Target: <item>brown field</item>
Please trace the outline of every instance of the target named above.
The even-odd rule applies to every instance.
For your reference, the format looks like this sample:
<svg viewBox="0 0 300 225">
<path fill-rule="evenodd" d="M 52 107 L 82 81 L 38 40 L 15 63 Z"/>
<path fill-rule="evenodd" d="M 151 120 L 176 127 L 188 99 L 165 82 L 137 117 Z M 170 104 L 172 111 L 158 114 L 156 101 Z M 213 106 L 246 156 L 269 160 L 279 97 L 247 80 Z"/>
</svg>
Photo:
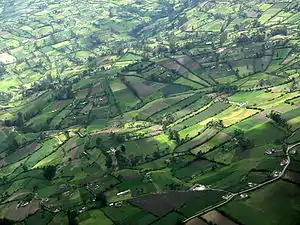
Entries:
<svg viewBox="0 0 300 225">
<path fill-rule="evenodd" d="M 78 139 L 77 137 L 73 137 L 67 141 L 64 146 L 65 151 L 68 151 L 76 147 L 77 143 L 77 139 Z"/>
<path fill-rule="evenodd" d="M 262 62 L 264 66 L 263 67 L 263 71 L 266 70 L 270 63 L 272 59 L 272 56 L 264 56 L 263 58 L 263 62 Z"/>
<path fill-rule="evenodd" d="M 4 165 L 2 165 L 3 166 L 8 164 L 9 163 L 13 163 L 29 155 L 38 150 L 41 146 L 40 144 L 36 143 L 32 143 L 22 148 L 18 149 L 3 160 Z M 0 161 L 0 166 L 1 166 L 1 162 Z"/>
<path fill-rule="evenodd" d="M 187 202 L 200 196 L 202 192 L 169 192 L 171 193 L 157 194 L 153 194 L 144 196 L 130 200 L 131 203 L 136 206 L 155 215 L 160 216 L 160 217 L 165 215 L 173 210 L 178 208 Z"/>
<path fill-rule="evenodd" d="M 156 83 L 151 82 L 147 82 L 143 79 L 142 78 L 126 76 L 126 80 L 130 82 L 130 83 L 136 91 L 139 97 L 144 98 L 151 95 L 158 90 L 164 86 L 164 85 Z"/>
<path fill-rule="evenodd" d="M 202 218 L 206 220 L 207 221 L 211 221 L 218 225 L 239 225 L 237 224 L 226 217 L 222 215 L 222 214 L 215 210 L 212 211 L 202 216 Z"/>
<path fill-rule="evenodd" d="M 175 60 L 171 60 L 167 59 L 167 60 L 160 61 L 159 64 L 166 68 L 175 70 L 182 74 L 190 73 L 189 72 L 189 71 L 177 63 L 176 62 Z"/>
<path fill-rule="evenodd" d="M 285 65 L 289 63 L 295 59 L 297 57 L 293 56 L 288 56 L 281 64 Z"/>
<path fill-rule="evenodd" d="M 207 130 L 203 132 L 199 135 L 196 136 L 196 137 L 189 141 L 179 146 L 176 150 L 178 152 L 187 151 L 185 150 L 193 149 L 203 144 L 212 137 L 216 135 L 218 132 L 218 130 L 214 129 L 207 129 Z"/>
<path fill-rule="evenodd" d="M 72 163 L 74 163 L 76 159 L 80 159 L 80 155 L 84 150 L 84 146 L 82 145 L 78 146 L 75 146 L 77 147 L 71 149 L 67 152 L 65 154 L 63 161 L 65 161 L 69 160 L 70 157 L 72 161 Z"/>
<path fill-rule="evenodd" d="M 191 70 L 196 70 L 200 68 L 200 64 L 199 63 L 194 61 L 194 60 L 187 56 L 183 56 L 185 57 L 175 59 L 180 63 L 184 65 L 188 68 L 193 69 Z"/>
<path fill-rule="evenodd" d="M 259 113 L 253 116 L 252 118 L 257 121 L 260 122 L 265 122 L 269 120 L 266 116 L 267 114 L 263 112 L 262 112 L 260 113 Z"/>
<path fill-rule="evenodd" d="M 75 93 L 77 98 L 80 99 L 85 99 L 89 91 L 89 89 L 81 89 L 83 90 L 79 90 Z"/>
<path fill-rule="evenodd" d="M 216 134 L 216 138 L 219 140 L 226 141 L 230 139 L 231 137 L 231 136 L 223 132 L 218 132 L 220 133 Z"/>
<path fill-rule="evenodd" d="M 208 225 L 206 222 L 201 219 L 197 218 L 195 218 L 191 220 L 184 224 L 187 225 Z"/>
<path fill-rule="evenodd" d="M 284 179 L 285 179 L 294 183 L 300 184 L 300 173 L 291 171 L 286 171 L 288 172 L 284 175 Z"/>
<path fill-rule="evenodd" d="M 151 102 L 151 107 L 150 107 L 146 109 L 141 112 L 143 114 L 147 114 L 145 115 L 150 116 L 157 112 L 158 112 L 168 107 L 170 105 L 166 103 L 161 101 L 157 101 L 152 103 Z"/>
<path fill-rule="evenodd" d="M 56 101 L 52 103 L 52 109 L 55 110 L 60 108 L 60 109 L 65 107 L 67 105 L 71 103 L 73 101 L 71 100 L 58 100 L 60 101 Z"/>
<path fill-rule="evenodd" d="M 29 216 L 29 215 L 33 214 L 40 209 L 40 200 L 33 200 L 27 205 L 23 207 L 17 207 L 18 205 L 18 201 L 11 202 L 7 207 L 5 210 L 5 218 L 12 220 L 19 221 L 23 220 Z"/>
<path fill-rule="evenodd" d="M 98 94 L 104 92 L 104 89 L 102 84 L 100 84 L 98 85 L 93 87 L 91 94 L 92 95 Z"/>
</svg>

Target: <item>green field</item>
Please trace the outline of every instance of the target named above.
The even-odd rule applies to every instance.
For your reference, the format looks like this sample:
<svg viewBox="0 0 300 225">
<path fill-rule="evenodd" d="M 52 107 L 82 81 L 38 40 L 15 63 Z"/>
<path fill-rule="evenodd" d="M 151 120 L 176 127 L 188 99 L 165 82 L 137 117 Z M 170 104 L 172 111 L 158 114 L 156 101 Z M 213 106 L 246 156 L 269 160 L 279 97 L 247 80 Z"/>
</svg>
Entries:
<svg viewBox="0 0 300 225">
<path fill-rule="evenodd" d="M 253 1 L 138 0 L 78 1 L 0 0 L 0 224 L 94 225 L 158 225 L 199 224 L 231 225 L 235 224 L 252 225 L 274 224 L 295 225 L 299 223 L 299 147 L 291 148 L 300 143 L 300 74 L 299 1 Z M 217 209 L 207 210 L 202 217 L 186 223 L 181 222 L 224 201 L 230 193 L 235 194 L 233 199 Z M 259 184 L 264 186 L 248 193 L 250 198 L 242 199 L 239 193 Z M 201 219 L 215 216 L 210 223 Z M 264 182 L 281 175 L 270 184 Z"/>
</svg>

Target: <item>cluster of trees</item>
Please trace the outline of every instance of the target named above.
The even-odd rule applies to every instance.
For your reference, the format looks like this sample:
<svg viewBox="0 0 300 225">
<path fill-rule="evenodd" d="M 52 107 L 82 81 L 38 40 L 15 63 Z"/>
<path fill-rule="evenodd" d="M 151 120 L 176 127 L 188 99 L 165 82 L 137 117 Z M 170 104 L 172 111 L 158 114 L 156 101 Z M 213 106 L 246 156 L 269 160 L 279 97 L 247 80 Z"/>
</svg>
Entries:
<svg viewBox="0 0 300 225">
<path fill-rule="evenodd" d="M 254 143 L 247 138 L 246 139 L 244 131 L 240 130 L 241 129 L 237 129 L 235 130 L 233 136 L 234 134 L 235 145 L 241 149 L 242 150 L 246 150 L 253 147 L 254 145 Z"/>
<path fill-rule="evenodd" d="M 0 102 L 4 102 L 5 103 L 9 101 L 13 96 L 11 93 L 7 92 L 0 92 Z"/>
<path fill-rule="evenodd" d="M 77 225 L 78 223 L 77 219 L 76 221 L 77 212 L 75 211 L 68 210 L 67 213 L 67 215 L 69 222 L 68 224 L 71 225 Z"/>
<path fill-rule="evenodd" d="M 2 143 L 2 146 L 8 150 L 6 151 L 14 151 L 20 147 L 20 145 L 17 140 L 18 133 L 16 132 L 10 132 L 6 138 Z"/>
<path fill-rule="evenodd" d="M 125 136 L 123 135 L 112 132 L 110 134 L 110 138 L 111 138 L 113 142 L 115 142 L 119 144 L 121 144 L 125 142 Z"/>
<path fill-rule="evenodd" d="M 72 86 L 70 85 L 66 86 L 64 86 L 54 92 L 55 98 L 57 100 L 61 100 L 72 99 L 74 97 L 74 93 L 72 91 Z"/>
<path fill-rule="evenodd" d="M 84 75 L 88 75 L 88 73 L 82 73 L 77 77 L 72 79 L 66 78 L 62 79 L 58 76 L 54 78 L 53 78 L 49 73 L 46 78 L 38 82 L 34 82 L 33 86 L 30 88 L 23 91 L 22 94 L 23 97 L 27 97 L 33 94 L 33 93 L 40 92 L 46 90 L 52 90 L 54 98 L 57 100 L 61 100 L 70 99 L 74 97 L 74 95 L 72 91 L 72 85 L 78 82 L 83 76 Z"/>
<path fill-rule="evenodd" d="M 15 222 L 5 218 L 2 219 L 1 217 L 0 221 L 0 225 L 11 225 L 15 224 Z"/>
<path fill-rule="evenodd" d="M 124 76 L 119 74 L 117 75 L 119 76 L 121 81 L 125 84 L 128 89 L 131 90 L 134 95 L 142 101 L 142 100 L 138 94 L 136 90 L 133 86 L 130 81 L 126 80 Z"/>
<path fill-rule="evenodd" d="M 224 125 L 223 120 L 212 120 L 210 121 L 206 124 L 207 129 L 208 128 L 215 128 L 220 129 L 224 128 Z"/>
<path fill-rule="evenodd" d="M 173 182 L 169 184 L 166 184 L 167 189 L 172 190 L 180 190 L 182 186 L 181 184 L 175 183 Z"/>
<path fill-rule="evenodd" d="M 274 28 L 270 31 L 270 35 L 272 36 L 279 35 L 287 35 L 287 28 L 283 26 Z"/>
<path fill-rule="evenodd" d="M 107 168 L 111 168 L 112 167 L 112 163 L 113 163 L 112 159 L 110 155 L 107 151 L 104 150 L 102 151 L 105 157 L 105 165 Z M 96 142 L 96 147 L 103 149 L 104 148 L 101 137 L 97 137 Z"/>
<path fill-rule="evenodd" d="M 157 144 L 157 151 L 155 151 L 151 154 L 147 155 L 144 154 L 144 155 L 131 156 L 127 157 L 123 155 L 116 155 L 118 161 L 118 165 L 124 165 L 122 166 L 129 168 L 127 167 L 135 166 L 140 164 L 149 162 L 160 158 L 168 154 L 169 153 L 169 149 L 168 148 L 164 149 L 159 149 L 159 147 Z"/>
<path fill-rule="evenodd" d="M 270 80 L 266 79 L 261 79 L 258 84 L 260 87 L 266 86 L 270 86 L 271 84 Z"/>
<path fill-rule="evenodd" d="M 270 118 L 277 124 L 282 127 L 287 127 L 287 121 L 281 117 L 281 114 L 272 110 L 268 116 Z"/>
<path fill-rule="evenodd" d="M 174 123 L 176 119 L 175 119 L 174 115 L 173 115 L 169 113 L 170 114 L 168 114 L 162 118 L 162 121 L 161 119 L 160 124 L 162 124 L 163 128 L 163 130 L 166 130 L 167 126 L 173 123 L 173 121 Z"/>
<path fill-rule="evenodd" d="M 238 91 L 238 87 L 236 85 L 224 84 L 219 84 L 213 87 L 213 91 L 219 93 L 224 93 L 233 94 L 237 92 Z"/>
<path fill-rule="evenodd" d="M 180 135 L 179 135 L 178 131 L 170 129 L 169 130 L 168 135 L 170 140 L 175 140 L 178 145 L 181 143 Z"/>
<path fill-rule="evenodd" d="M 265 35 L 263 34 L 254 33 L 253 35 L 247 34 L 249 35 L 243 34 L 238 37 L 237 37 L 236 41 L 238 44 L 242 44 L 256 42 L 263 42 L 265 39 Z"/>
<path fill-rule="evenodd" d="M 96 197 L 97 206 L 101 208 L 107 206 L 107 198 L 103 192 L 101 192 L 97 194 Z"/>
<path fill-rule="evenodd" d="M 55 176 L 56 172 L 56 168 L 57 170 L 56 166 L 52 165 L 50 165 L 43 168 L 43 173 L 44 177 L 48 180 L 52 180 Z"/>
<path fill-rule="evenodd" d="M 4 63 L 0 62 L 0 77 L 4 75 L 6 72 L 5 66 Z"/>
</svg>

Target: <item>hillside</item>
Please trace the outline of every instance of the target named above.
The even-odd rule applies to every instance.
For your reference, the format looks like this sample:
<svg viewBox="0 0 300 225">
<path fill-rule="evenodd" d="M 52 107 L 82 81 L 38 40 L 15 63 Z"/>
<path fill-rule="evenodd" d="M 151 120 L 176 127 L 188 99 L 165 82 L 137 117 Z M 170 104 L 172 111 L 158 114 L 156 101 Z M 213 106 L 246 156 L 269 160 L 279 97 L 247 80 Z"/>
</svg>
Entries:
<svg viewBox="0 0 300 225">
<path fill-rule="evenodd" d="M 75 224 L 84 225 L 139 224 L 236 225 L 278 224 L 296 225 L 300 218 L 300 146 L 300 0 L 279 1 L 239 0 L 232 1 L 188 0 L 103 0 L 57 0 L 0 0 L 0 216 L 5 224 Z"/>
</svg>

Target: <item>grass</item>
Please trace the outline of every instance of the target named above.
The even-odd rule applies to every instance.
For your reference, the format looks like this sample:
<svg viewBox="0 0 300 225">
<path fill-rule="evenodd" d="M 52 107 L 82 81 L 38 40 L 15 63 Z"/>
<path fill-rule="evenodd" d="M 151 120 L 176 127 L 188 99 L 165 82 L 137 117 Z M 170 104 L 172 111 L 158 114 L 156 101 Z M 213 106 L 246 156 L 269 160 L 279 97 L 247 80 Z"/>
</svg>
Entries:
<svg viewBox="0 0 300 225">
<path fill-rule="evenodd" d="M 61 148 L 58 149 L 47 157 L 38 162 L 37 164 L 32 167 L 33 169 L 47 166 L 52 165 L 56 165 L 60 164 L 60 160 L 64 155 L 63 149 Z"/>
<path fill-rule="evenodd" d="M 227 214 L 232 218 L 244 224 L 254 225 L 260 223 L 268 225 L 272 225 L 279 224 L 283 221 L 290 221 L 291 223 L 299 221 L 299 201 L 300 203 L 299 194 L 299 189 L 296 185 L 282 181 L 281 181 L 268 185 L 250 194 L 250 198 L 244 201 L 239 199 L 235 200 L 227 205 L 220 209 Z M 285 205 L 285 208 L 280 206 Z M 288 210 L 292 208 L 295 210 Z M 293 198 L 289 197 L 293 195 Z"/>
<path fill-rule="evenodd" d="M 212 137 L 216 135 L 218 131 L 217 129 L 212 129 L 208 128 L 208 129 L 203 130 L 199 132 L 200 134 L 194 138 L 187 142 L 181 145 L 177 148 L 176 147 L 176 152 L 190 151 L 191 149 L 194 154 L 195 154 L 198 152 L 193 149 L 199 146 L 208 140 Z"/>
<path fill-rule="evenodd" d="M 248 138 L 256 144 L 254 145 L 262 145 L 267 143 L 271 143 L 278 139 L 281 140 L 285 137 L 285 132 L 281 129 L 280 129 L 273 125 L 274 124 L 270 122 L 266 122 L 256 126 L 250 130 L 246 133 Z"/>
<path fill-rule="evenodd" d="M 221 201 L 222 192 L 205 191 L 201 192 L 171 192 L 174 186 L 183 191 L 197 183 L 230 191 L 238 191 L 246 188 L 249 181 L 258 183 L 268 179 L 270 171 L 280 169 L 281 153 L 271 157 L 264 154 L 267 149 L 283 147 L 278 142 L 296 143 L 299 139 L 299 131 L 292 137 L 265 116 L 272 110 L 279 111 L 294 131 L 300 127 L 297 93 L 299 86 L 291 93 L 292 77 L 296 84 L 299 79 L 297 49 L 299 41 L 296 37 L 299 18 L 294 2 L 259 3 L 252 1 L 205 2 L 189 1 L 188 5 L 180 1 L 164 1 L 154 0 L 147 4 L 127 0 L 107 1 L 103 4 L 92 4 L 96 1 L 57 1 L 41 4 L 35 0 L 28 0 L 10 4 L 0 3 L 1 20 L 4 29 L 0 30 L 0 60 L 10 59 L 16 62 L 0 64 L 0 154 L 1 202 L 0 217 L 20 218 L 19 224 L 65 224 L 69 222 L 66 213 L 69 208 L 76 211 L 78 224 L 174 224 L 198 211 Z M 238 224 L 285 224 L 292 217 L 299 221 L 299 190 L 287 181 L 279 181 L 250 194 L 250 199 L 240 201 L 238 195 L 229 206 L 229 217 Z M 255 145 L 244 151 L 234 144 L 233 132 L 240 128 Z M 93 193 L 105 193 L 109 202 L 123 201 L 123 206 L 98 208 L 92 201 Z M 126 150 L 119 153 L 129 160 L 118 158 L 118 165 L 108 166 L 106 151 L 112 147 L 120 150 L 123 143 Z M 238 85 L 238 92 L 233 94 L 212 93 L 215 84 Z M 71 86 L 74 97 L 61 101 L 55 100 L 56 93 L 60 91 L 60 85 Z M 51 182 L 43 177 L 43 166 L 57 165 L 57 174 Z M 297 181 L 294 176 L 299 170 L 299 154 L 294 156 L 289 169 L 293 171 L 290 181 Z M 226 127 L 215 129 L 204 129 L 211 119 L 221 119 Z M 178 131 L 183 143 L 179 145 L 168 138 L 168 128 Z M 37 194 L 27 207 L 16 207 L 33 189 Z M 110 134 L 110 130 L 127 138 L 124 142 L 117 143 Z M 14 126 L 20 111 L 25 117 L 25 126 Z M 257 90 L 262 79 L 271 84 L 269 90 Z M 255 33 L 264 30 L 268 41 L 256 39 Z M 40 208 L 40 198 L 48 198 L 49 209 Z M 70 186 L 70 191 L 58 193 L 62 184 Z M 279 28 L 287 28 L 287 34 L 272 34 Z M 117 196 L 118 192 L 131 189 L 131 194 Z M 252 37 L 241 43 L 236 39 L 243 36 Z M 30 19 L 22 21 L 15 19 L 24 14 Z M 70 134 L 69 141 L 62 134 L 57 138 L 59 132 Z M 94 148 L 97 137 L 101 137 L 101 144 Z M 68 141 L 60 148 L 57 140 Z M 151 172 L 151 180 L 145 177 L 146 172 Z M 85 205 L 87 212 L 78 213 Z M 169 10 L 176 17 L 168 18 Z M 246 103 L 245 107 L 238 107 L 238 103 Z M 173 115 L 175 121 L 165 121 Z M 51 214 L 56 208 L 61 212 Z M 112 160 L 116 163 L 116 157 L 111 155 Z M 54 81 L 50 84 L 49 74 Z"/>
<path fill-rule="evenodd" d="M 51 213 L 47 211 L 40 211 L 34 214 L 35 215 L 30 216 L 25 220 L 27 224 L 35 224 L 33 223 L 42 224 L 47 224 L 51 221 L 53 217 L 53 213 Z"/>
<path fill-rule="evenodd" d="M 61 212 L 62 213 L 57 213 L 53 218 L 48 224 L 49 225 L 58 225 L 62 223 L 64 223 L 62 224 L 68 223 L 68 218 L 65 214 Z"/>
<path fill-rule="evenodd" d="M 216 118 L 217 118 L 223 121 L 224 126 L 227 127 L 232 125 L 238 122 L 255 114 L 259 112 L 258 110 L 248 109 L 243 107 L 241 108 L 236 106 L 232 106 L 216 116 Z"/>
<path fill-rule="evenodd" d="M 168 152 L 176 147 L 174 141 L 169 140 L 167 135 L 164 134 L 153 137 L 144 139 L 139 139 L 141 140 L 127 142 L 124 144 L 127 150 L 126 150 L 125 154 L 128 156 L 134 156 L 148 154 L 152 154 L 156 151 L 163 152 L 167 149 L 167 153 Z"/>
<path fill-rule="evenodd" d="M 273 5 L 266 10 L 259 19 L 259 22 L 264 23 L 265 23 L 270 19 L 276 14 L 282 10 L 282 8 L 287 4 L 285 3 L 277 3 Z M 262 6 L 264 10 L 267 6 L 266 7 Z"/>
<path fill-rule="evenodd" d="M 188 85 L 180 84 L 170 84 L 162 88 L 163 95 L 166 97 L 168 97 L 172 95 L 178 95 L 179 93 L 183 93 L 191 90 L 191 89 Z"/>
<path fill-rule="evenodd" d="M 237 103 L 246 103 L 249 105 L 258 104 L 257 100 L 258 96 L 260 100 L 259 102 L 260 104 L 264 102 L 266 102 L 272 99 L 279 97 L 282 94 L 280 93 L 275 93 L 269 92 L 267 93 L 263 91 L 255 91 L 251 92 L 241 92 L 234 95 L 229 98 L 230 101 Z"/>
<path fill-rule="evenodd" d="M 191 80 L 187 79 L 183 77 L 178 78 L 175 82 L 175 84 L 188 86 L 192 88 L 199 89 L 199 88 L 203 88 L 203 85 L 196 83 Z"/>
<path fill-rule="evenodd" d="M 188 218 L 188 217 L 192 216 L 198 212 L 199 212 L 212 205 L 214 205 L 223 201 L 222 196 L 225 193 L 215 191 L 207 190 L 206 191 L 202 191 L 201 196 L 200 196 L 193 200 L 189 202 L 177 210 L 186 217 Z"/>
<path fill-rule="evenodd" d="M 152 173 L 152 179 L 155 187 L 158 192 L 164 191 L 166 191 L 170 188 L 168 186 L 171 184 L 175 183 L 180 184 L 181 182 L 181 181 L 174 177 L 173 177 L 170 169 L 162 169 L 164 170 L 160 170 L 154 171 Z"/>
<path fill-rule="evenodd" d="M 186 181 L 190 180 L 194 177 L 200 176 L 204 173 L 211 171 L 213 167 L 215 164 L 209 161 L 205 160 L 198 160 L 187 164 L 186 166 L 179 169 L 175 171 L 175 176 L 180 179 Z"/>
<path fill-rule="evenodd" d="M 144 120 L 161 111 L 168 108 L 173 105 L 179 102 L 189 96 L 189 94 L 185 95 L 182 95 L 173 97 L 165 98 L 160 98 L 150 102 L 145 105 L 141 108 L 137 110 L 128 112 L 129 113 L 124 114 L 124 117 L 127 118 L 131 118 L 136 117 L 142 120 Z"/>
<path fill-rule="evenodd" d="M 300 130 L 297 130 L 294 135 L 290 136 L 287 140 L 288 143 L 290 144 L 295 143 L 300 141 Z"/>
<path fill-rule="evenodd" d="M 119 106 L 123 112 L 129 111 L 130 110 L 141 101 L 128 89 L 126 88 L 114 92 L 114 95 L 116 99 Z"/>
<path fill-rule="evenodd" d="M 41 160 L 52 153 L 55 149 L 57 144 L 57 140 L 55 139 L 51 139 L 43 143 L 42 147 L 37 151 L 35 152 L 27 158 L 26 162 L 25 162 L 27 167 L 30 168 L 32 168 Z"/>
<path fill-rule="evenodd" d="M 172 212 L 170 213 L 154 223 L 151 224 L 156 225 L 172 225 L 177 223 L 178 222 L 183 220 L 184 218 L 183 216 L 175 212 Z"/>
<path fill-rule="evenodd" d="M 76 218 L 77 222 L 78 220 L 79 225 L 97 225 L 101 220 L 101 224 L 106 225 L 112 225 L 113 223 L 110 219 L 106 217 L 104 213 L 100 210 L 92 210 L 79 214 Z"/>
<path fill-rule="evenodd" d="M 125 220 L 135 215 L 141 211 L 140 209 L 131 205 L 127 203 L 123 203 L 122 207 L 119 208 L 115 207 L 106 207 L 102 210 L 105 214 L 108 217 L 113 221 L 119 222 L 120 223 Z"/>
<path fill-rule="evenodd" d="M 222 167 L 211 172 L 204 174 L 204 175 L 191 180 L 190 183 L 194 184 L 195 183 L 200 183 L 206 185 L 211 185 L 211 187 L 216 188 L 220 188 L 224 190 L 231 191 L 238 191 L 246 188 L 247 184 L 243 181 L 243 179 L 245 175 L 259 164 L 259 160 L 257 159 L 245 159 L 232 164 L 228 166 Z"/>
<path fill-rule="evenodd" d="M 228 107 L 228 104 L 220 102 L 215 102 L 217 103 L 212 104 L 209 108 L 205 109 L 197 114 L 189 118 L 188 118 L 180 123 L 175 125 L 176 126 L 172 126 L 172 129 L 177 130 L 181 130 L 186 128 L 192 125 L 196 124 L 200 122 L 216 115 Z"/>
</svg>

